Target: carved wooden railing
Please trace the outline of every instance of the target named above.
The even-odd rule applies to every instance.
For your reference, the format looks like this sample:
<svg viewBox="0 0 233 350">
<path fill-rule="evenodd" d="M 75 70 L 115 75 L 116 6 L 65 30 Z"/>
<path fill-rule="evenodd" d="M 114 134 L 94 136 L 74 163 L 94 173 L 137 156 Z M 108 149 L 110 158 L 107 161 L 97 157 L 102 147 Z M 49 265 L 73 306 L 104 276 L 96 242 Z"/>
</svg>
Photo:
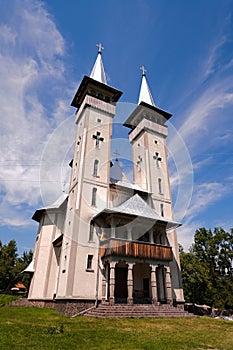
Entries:
<svg viewBox="0 0 233 350">
<path fill-rule="evenodd" d="M 164 246 L 162 245 L 142 242 L 130 241 L 119 239 L 111 238 L 100 242 L 100 257 L 102 258 L 111 256 L 122 257 L 140 258 L 147 259 L 154 259 L 162 261 L 172 261 L 172 248 L 168 246 Z"/>
</svg>

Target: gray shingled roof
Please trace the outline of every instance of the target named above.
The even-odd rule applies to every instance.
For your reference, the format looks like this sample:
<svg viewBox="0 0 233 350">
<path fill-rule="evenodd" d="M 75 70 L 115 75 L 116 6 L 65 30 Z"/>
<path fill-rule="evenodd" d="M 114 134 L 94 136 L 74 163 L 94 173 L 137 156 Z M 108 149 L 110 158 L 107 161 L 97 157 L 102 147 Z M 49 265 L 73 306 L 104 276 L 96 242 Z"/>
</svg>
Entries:
<svg viewBox="0 0 233 350">
<path fill-rule="evenodd" d="M 45 211 L 48 210 L 55 210 L 60 208 L 67 198 L 68 196 L 63 193 L 56 201 L 49 205 L 45 206 L 42 208 L 37 209 L 34 214 L 33 213 L 32 219 L 39 222 L 41 214 Z"/>
<path fill-rule="evenodd" d="M 111 211 L 117 212 L 121 212 L 125 214 L 131 215 L 144 217 L 156 220 L 160 219 L 159 218 L 159 216 L 138 194 L 135 194 L 134 196 L 128 199 L 128 200 L 116 207 L 111 208 Z"/>
<path fill-rule="evenodd" d="M 121 213 L 125 215 L 135 216 L 143 218 L 149 219 L 166 223 L 168 228 L 176 227 L 180 226 L 180 223 L 170 220 L 158 215 L 138 194 L 135 194 L 134 196 L 130 198 L 126 201 L 118 206 L 104 209 L 103 211 L 96 215 L 95 219 L 103 213 Z"/>
</svg>

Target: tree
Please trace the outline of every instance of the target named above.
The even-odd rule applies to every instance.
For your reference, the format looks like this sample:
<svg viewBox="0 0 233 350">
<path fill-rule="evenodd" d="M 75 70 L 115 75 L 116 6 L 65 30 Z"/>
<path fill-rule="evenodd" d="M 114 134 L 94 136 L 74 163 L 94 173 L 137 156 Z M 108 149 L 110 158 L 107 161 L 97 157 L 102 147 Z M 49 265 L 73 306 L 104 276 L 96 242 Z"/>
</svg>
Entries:
<svg viewBox="0 0 233 350">
<path fill-rule="evenodd" d="M 0 290 L 4 291 L 9 290 L 12 285 L 12 282 L 14 278 L 14 271 L 17 255 L 17 249 L 15 240 L 11 240 L 8 244 L 4 245 L 3 246 L 1 241 L 0 244 Z"/>
<path fill-rule="evenodd" d="M 232 269 L 233 253 L 233 228 L 229 233 L 221 228 L 215 228 L 213 232 L 204 228 L 201 228 L 195 232 L 194 243 L 187 254 L 181 248 L 180 251 L 181 267 L 182 271 L 184 292 L 186 301 L 199 304 L 206 304 L 221 308 L 233 308 L 233 273 Z"/>
<path fill-rule="evenodd" d="M 28 252 L 23 252 L 22 256 L 19 257 L 17 253 L 17 248 L 15 240 L 11 240 L 8 244 L 3 245 L 0 240 L 0 291 L 8 292 L 18 282 L 22 282 L 28 289 L 30 281 L 30 276 L 26 274 L 22 274 L 22 271 L 28 266 L 32 259 L 33 254 L 31 250 Z"/>
</svg>

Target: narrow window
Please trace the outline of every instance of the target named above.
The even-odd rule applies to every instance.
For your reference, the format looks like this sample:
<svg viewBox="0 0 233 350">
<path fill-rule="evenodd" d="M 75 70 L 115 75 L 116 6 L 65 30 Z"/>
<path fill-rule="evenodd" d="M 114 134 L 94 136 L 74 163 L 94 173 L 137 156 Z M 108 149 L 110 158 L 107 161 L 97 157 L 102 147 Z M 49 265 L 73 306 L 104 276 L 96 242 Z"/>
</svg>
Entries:
<svg viewBox="0 0 233 350">
<path fill-rule="evenodd" d="M 89 241 L 93 241 L 94 237 L 94 221 L 92 220 L 90 221 L 89 234 Z"/>
<path fill-rule="evenodd" d="M 164 205 L 162 204 L 160 204 L 160 208 L 161 216 L 164 217 Z"/>
<path fill-rule="evenodd" d="M 160 177 L 158 180 L 158 186 L 159 194 L 162 194 L 162 180 Z"/>
<path fill-rule="evenodd" d="M 87 270 L 91 270 L 92 269 L 93 255 L 89 255 L 88 253 L 87 260 L 87 268 L 86 266 Z"/>
<path fill-rule="evenodd" d="M 97 160 L 94 161 L 93 176 L 95 176 L 96 177 L 98 173 L 98 171 L 99 161 Z"/>
<path fill-rule="evenodd" d="M 91 204 L 92 206 L 96 206 L 96 200 L 97 188 L 93 188 L 92 191 L 92 199 Z"/>
</svg>

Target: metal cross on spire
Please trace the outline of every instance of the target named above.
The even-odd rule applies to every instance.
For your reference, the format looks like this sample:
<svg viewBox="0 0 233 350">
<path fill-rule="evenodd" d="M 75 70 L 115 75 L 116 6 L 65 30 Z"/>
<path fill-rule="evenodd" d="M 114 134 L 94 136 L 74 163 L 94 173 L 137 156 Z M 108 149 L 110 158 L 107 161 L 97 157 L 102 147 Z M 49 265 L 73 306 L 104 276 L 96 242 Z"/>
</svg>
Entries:
<svg viewBox="0 0 233 350">
<path fill-rule="evenodd" d="M 141 65 L 140 70 L 142 70 L 142 75 L 145 76 L 146 71 L 147 71 L 143 65 L 142 67 Z"/>
<path fill-rule="evenodd" d="M 99 53 L 103 52 L 101 51 L 104 50 L 104 48 L 102 44 L 100 43 L 96 44 L 96 45 L 98 48 L 98 53 Z"/>
<path fill-rule="evenodd" d="M 115 157 L 116 156 L 115 160 L 118 161 L 118 156 L 120 156 L 120 154 L 117 149 L 116 149 L 114 153 Z"/>
<path fill-rule="evenodd" d="M 107 84 L 107 80 L 106 77 L 102 60 L 102 54 L 101 54 L 103 49 L 104 49 L 103 45 L 100 43 L 96 45 L 98 48 L 98 52 L 96 60 L 91 72 L 90 77 L 93 79 L 105 84 Z"/>
<path fill-rule="evenodd" d="M 141 86 L 139 95 L 138 104 L 139 104 L 142 102 L 144 102 L 150 105 L 155 106 L 155 104 L 148 85 L 146 77 L 146 70 L 144 66 L 141 66 L 140 68 L 142 71 L 142 75 Z"/>
</svg>

